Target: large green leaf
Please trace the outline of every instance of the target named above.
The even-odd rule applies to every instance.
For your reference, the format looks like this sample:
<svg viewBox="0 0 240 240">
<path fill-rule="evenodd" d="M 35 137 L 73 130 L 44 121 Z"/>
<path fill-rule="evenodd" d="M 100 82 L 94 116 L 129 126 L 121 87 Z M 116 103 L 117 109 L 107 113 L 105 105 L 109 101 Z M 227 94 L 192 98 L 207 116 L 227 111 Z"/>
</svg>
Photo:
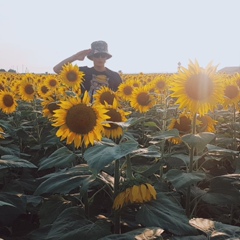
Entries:
<svg viewBox="0 0 240 240">
<path fill-rule="evenodd" d="M 10 168 L 8 169 L 15 168 L 37 168 L 37 166 L 36 166 L 30 162 L 26 160 L 25 160 L 13 155 L 4 155 L 1 157 L 0 164 L 0 170 L 3 169 Z"/>
<path fill-rule="evenodd" d="M 187 144 L 190 148 L 194 147 L 198 149 L 197 150 L 201 152 L 206 146 L 208 144 L 215 138 L 215 134 L 214 133 L 206 132 L 201 132 L 203 133 L 195 134 L 187 134 L 182 136 L 181 138 L 183 142 Z"/>
<path fill-rule="evenodd" d="M 197 235 L 197 231 L 193 227 L 189 225 L 188 219 L 183 208 L 176 202 L 175 202 L 163 193 L 157 193 L 157 200 L 146 203 L 142 205 L 140 210 L 136 213 L 136 220 L 141 224 L 146 227 L 159 227 L 174 234 L 179 236 L 190 235 Z"/>
<path fill-rule="evenodd" d="M 235 151 L 231 149 L 222 148 L 214 145 L 208 144 L 206 146 L 209 152 L 216 152 L 221 154 L 222 156 L 225 152 L 226 153 L 233 155 L 231 154 L 239 154 L 239 151 Z"/>
<path fill-rule="evenodd" d="M 158 140 L 165 139 L 165 140 L 175 137 L 179 137 L 179 131 L 177 129 L 173 129 L 171 130 L 170 130 L 162 132 L 158 132 L 151 136 L 152 139 L 153 137 L 153 140 Z"/>
<path fill-rule="evenodd" d="M 134 152 L 137 148 L 139 143 L 133 140 L 128 140 L 128 141 L 120 143 L 119 145 L 110 146 L 102 145 L 96 145 L 87 149 L 84 154 L 84 157 L 87 162 L 92 170 L 95 174 L 101 171 L 105 166 L 109 164 L 113 161 L 117 159 L 119 159 L 129 154 Z"/>
<path fill-rule="evenodd" d="M 41 227 L 45 225 L 52 224 L 62 212 L 66 209 L 70 207 L 72 207 L 72 205 L 71 201 L 68 201 L 62 197 L 58 195 L 52 195 L 49 199 L 43 202 L 39 211 L 39 217 L 40 225 Z"/>
<path fill-rule="evenodd" d="M 79 207 L 70 207 L 72 208 L 65 209 L 58 217 L 53 223 L 51 228 L 45 240 L 56 240 L 54 239 L 63 240 L 77 240 L 81 239 L 96 240 L 100 239 L 100 238 L 111 234 L 110 229 L 110 224 L 106 222 L 102 221 L 93 222 L 85 218 L 84 213 Z"/>
<path fill-rule="evenodd" d="M 101 240 L 114 240 L 112 239 L 121 240 L 133 240 L 133 239 L 137 240 L 141 240 L 145 239 L 145 240 L 149 239 L 154 239 L 163 240 L 163 237 L 162 239 L 161 235 L 164 231 L 163 229 L 156 227 L 150 227 L 148 228 L 141 228 L 131 231 L 127 232 L 123 234 L 112 234 L 105 237 L 98 239 Z"/>
<path fill-rule="evenodd" d="M 51 194 L 59 193 L 60 194 L 65 194 L 70 192 L 74 189 L 80 186 L 84 179 L 88 178 L 91 174 L 91 173 L 87 165 L 83 164 L 81 165 L 77 165 L 69 169 L 65 169 L 61 171 L 51 174 L 44 176 L 45 181 L 42 182 L 38 187 L 34 193 L 34 195 Z"/>
<path fill-rule="evenodd" d="M 215 205 L 226 205 L 230 206 L 234 204 L 238 205 L 240 201 L 240 174 L 228 174 L 226 175 L 218 176 L 214 178 L 213 177 L 210 181 L 209 191 L 201 197 L 203 201 Z"/>
<path fill-rule="evenodd" d="M 177 191 L 184 189 L 189 186 L 197 183 L 202 180 L 206 178 L 206 177 L 205 173 L 201 173 L 197 172 L 187 173 L 177 169 L 171 169 L 165 175 L 167 180 L 171 182 L 174 187 Z"/>
<path fill-rule="evenodd" d="M 54 167 L 58 167 L 62 168 L 71 166 L 72 164 L 76 159 L 76 155 L 66 147 L 65 146 L 58 149 L 54 152 L 48 157 L 40 161 L 39 167 L 39 171 L 40 170 L 46 169 Z"/>
<path fill-rule="evenodd" d="M 12 224 L 19 215 L 22 214 L 26 213 L 26 198 L 14 194 L 4 193 L 0 193 L 0 224 L 4 225 L 8 225 Z"/>
<path fill-rule="evenodd" d="M 141 156 L 151 158 L 159 158 L 163 155 L 159 152 L 159 148 L 158 148 L 154 145 L 152 145 L 147 148 L 140 148 L 136 150 L 133 152 L 133 156 Z"/>
</svg>

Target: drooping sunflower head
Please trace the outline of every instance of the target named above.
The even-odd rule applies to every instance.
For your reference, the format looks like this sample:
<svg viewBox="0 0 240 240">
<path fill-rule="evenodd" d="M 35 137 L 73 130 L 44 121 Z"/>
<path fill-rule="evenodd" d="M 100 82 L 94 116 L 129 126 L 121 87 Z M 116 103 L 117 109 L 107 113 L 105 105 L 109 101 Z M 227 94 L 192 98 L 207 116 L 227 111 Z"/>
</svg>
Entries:
<svg viewBox="0 0 240 240">
<path fill-rule="evenodd" d="M 173 118 L 168 126 L 168 130 L 177 129 L 179 131 L 179 135 L 182 136 L 182 135 L 190 133 L 192 129 L 191 123 L 191 119 L 190 115 L 182 113 L 183 114 L 180 114 L 178 118 Z M 170 141 L 175 144 L 180 144 L 182 141 L 180 137 L 173 137 L 175 138 L 171 138 Z"/>
<path fill-rule="evenodd" d="M 0 139 L 5 139 L 4 134 L 5 136 L 5 133 L 2 127 L 0 127 Z"/>
<path fill-rule="evenodd" d="M 97 91 L 93 96 L 94 100 L 94 104 L 98 104 L 105 105 L 105 103 L 110 104 L 108 105 L 113 105 L 114 99 L 115 101 L 118 97 L 116 93 L 109 88 L 107 87 L 103 87 L 98 90 Z"/>
<path fill-rule="evenodd" d="M 60 103 L 51 97 L 48 97 L 44 99 L 41 104 L 42 106 L 42 108 L 43 116 L 48 118 L 51 119 L 53 117 L 54 111 L 60 108 L 58 103 Z"/>
<path fill-rule="evenodd" d="M 8 91 L 0 91 L 0 108 L 3 112 L 7 114 L 11 114 L 11 113 L 15 112 L 18 105 L 13 93 L 12 93 Z"/>
<path fill-rule="evenodd" d="M 70 63 L 65 65 L 64 65 L 62 70 L 60 73 L 60 78 L 64 84 L 65 83 L 68 86 L 74 88 L 74 89 L 76 88 L 79 89 L 84 79 L 84 73 L 81 71 L 80 71 L 78 66 L 77 65 L 73 65 Z"/>
<path fill-rule="evenodd" d="M 240 89 L 237 84 L 237 82 L 235 78 L 231 78 L 224 81 L 224 94 L 223 105 L 226 109 L 227 108 L 230 106 L 237 106 L 240 100 Z"/>
<path fill-rule="evenodd" d="M 217 104 L 220 103 L 223 97 L 223 89 L 222 82 L 220 76 L 216 72 L 216 68 L 210 64 L 204 69 L 200 67 L 197 61 L 194 63 L 190 62 L 188 69 L 182 67 L 180 71 L 172 77 L 173 82 L 171 82 L 170 87 L 172 92 L 171 96 L 177 99 L 176 103 L 179 104 L 179 108 L 182 109 L 184 108 L 188 111 L 202 115 L 214 109 Z"/>
<path fill-rule="evenodd" d="M 208 115 L 203 115 L 205 116 L 198 116 L 197 118 L 199 122 L 196 127 L 197 127 L 197 132 L 214 132 L 216 131 L 215 127 L 217 123 L 217 121 L 213 119 Z"/>
<path fill-rule="evenodd" d="M 120 192 L 116 197 L 114 200 L 113 207 L 114 210 L 118 210 L 125 206 L 125 205 L 132 204 L 141 204 L 147 202 L 149 202 L 156 199 L 157 193 L 155 189 L 151 184 L 147 183 L 141 183 L 143 184 L 134 185 L 125 189 L 125 190 Z"/>
<path fill-rule="evenodd" d="M 142 86 L 144 87 L 137 88 L 133 90 L 132 95 L 130 99 L 130 103 L 131 107 L 140 112 L 140 113 L 144 113 L 148 111 L 155 105 L 156 101 L 156 100 L 153 95 L 149 92 L 149 86 Z"/>
<path fill-rule="evenodd" d="M 106 114 L 107 110 L 100 105 L 96 106 L 91 106 L 89 94 L 86 91 L 82 99 L 75 97 L 69 97 L 68 100 L 62 101 L 59 105 L 60 109 L 54 111 L 53 120 L 54 121 L 53 126 L 59 128 L 56 134 L 62 140 L 66 139 L 66 143 L 70 144 L 74 142 L 75 147 L 78 148 L 82 146 L 83 144 L 87 147 L 89 144 L 93 145 L 95 140 L 98 141 L 102 140 L 103 127 L 102 123 L 109 118 Z"/>
</svg>

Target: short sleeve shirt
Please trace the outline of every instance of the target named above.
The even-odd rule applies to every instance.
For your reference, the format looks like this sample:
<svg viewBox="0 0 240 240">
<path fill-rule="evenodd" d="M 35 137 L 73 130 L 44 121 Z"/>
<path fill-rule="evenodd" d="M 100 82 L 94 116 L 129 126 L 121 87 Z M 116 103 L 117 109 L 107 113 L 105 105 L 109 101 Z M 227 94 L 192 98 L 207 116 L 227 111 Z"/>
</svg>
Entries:
<svg viewBox="0 0 240 240">
<path fill-rule="evenodd" d="M 106 69 L 105 71 L 101 72 L 95 70 L 94 67 L 88 68 L 90 67 L 84 66 L 83 67 L 79 67 L 79 70 L 83 72 L 85 74 L 84 76 L 84 80 L 82 84 L 82 90 L 83 92 L 86 90 L 92 95 L 99 89 L 104 86 L 109 87 L 111 90 L 116 91 L 117 91 L 118 87 L 122 82 L 122 80 L 119 74 L 107 68 Z"/>
</svg>

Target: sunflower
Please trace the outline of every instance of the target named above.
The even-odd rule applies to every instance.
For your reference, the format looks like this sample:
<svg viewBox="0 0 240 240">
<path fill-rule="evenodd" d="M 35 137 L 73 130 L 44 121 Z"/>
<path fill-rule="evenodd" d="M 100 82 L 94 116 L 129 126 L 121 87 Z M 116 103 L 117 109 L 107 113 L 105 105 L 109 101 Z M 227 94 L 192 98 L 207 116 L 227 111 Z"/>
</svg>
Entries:
<svg viewBox="0 0 240 240">
<path fill-rule="evenodd" d="M 32 84 L 32 81 L 27 79 L 24 79 L 19 86 L 19 95 L 20 95 L 22 100 L 27 102 L 31 102 L 33 101 L 36 94 L 35 90 L 35 86 L 33 82 Z"/>
<path fill-rule="evenodd" d="M 108 121 L 115 122 L 126 122 L 127 120 L 126 116 L 130 114 L 129 112 L 125 112 L 122 109 L 118 108 L 118 104 L 115 98 L 113 104 L 114 105 L 111 105 L 105 104 L 105 108 L 109 111 L 105 114 L 109 116 L 109 117 Z M 110 123 L 109 126 L 104 126 L 104 135 L 109 138 L 116 139 L 122 136 L 123 132 L 123 131 L 122 127 L 117 125 L 118 124 Z"/>
<path fill-rule="evenodd" d="M 240 88 L 240 73 L 236 73 L 232 78 L 234 82 L 235 81 L 238 87 Z"/>
<path fill-rule="evenodd" d="M 133 108 L 141 113 L 144 113 L 150 110 L 156 103 L 155 99 L 153 95 L 149 93 L 149 87 L 147 86 L 142 86 L 144 87 L 137 88 L 133 90 L 132 95 L 130 99 L 130 104 Z"/>
<path fill-rule="evenodd" d="M 199 116 L 198 115 L 197 120 L 201 122 L 198 124 L 197 125 L 197 132 L 215 132 L 215 127 L 217 123 L 217 121 L 213 119 L 209 116 L 207 115 L 203 115 L 205 116 Z"/>
<path fill-rule="evenodd" d="M 240 100 L 240 89 L 237 84 L 237 81 L 233 78 L 231 79 L 227 79 L 224 83 L 224 94 L 223 105 L 226 109 L 229 106 L 237 106 Z"/>
<path fill-rule="evenodd" d="M 54 111 L 60 108 L 58 103 L 54 98 L 50 97 L 49 97 L 45 99 L 44 99 L 42 103 L 41 104 L 43 108 L 43 116 L 49 118 L 49 119 L 53 117 Z"/>
<path fill-rule="evenodd" d="M 58 88 L 60 84 L 59 81 L 59 76 L 57 75 L 49 75 L 44 81 L 45 85 L 50 89 L 54 89 Z"/>
<path fill-rule="evenodd" d="M 11 113 L 15 112 L 18 105 L 15 99 L 14 94 L 5 90 L 6 91 L 0 91 L 0 107 L 3 112 L 7 114 L 11 114 Z"/>
<path fill-rule="evenodd" d="M 188 115 L 183 113 L 181 114 L 180 114 L 179 118 L 172 119 L 169 125 L 168 126 L 168 130 L 177 129 L 179 131 L 179 135 L 182 136 L 182 135 L 190 133 L 192 129 L 191 122 L 191 117 Z M 175 144 L 180 144 L 182 142 L 180 137 L 173 137 L 175 138 L 171 138 L 170 141 Z"/>
<path fill-rule="evenodd" d="M 75 147 L 78 148 L 83 144 L 87 147 L 89 144 L 93 145 L 95 140 L 100 141 L 102 138 L 102 132 L 104 131 L 102 123 L 109 118 L 106 114 L 107 110 L 100 105 L 96 106 L 90 106 L 90 96 L 86 90 L 82 99 L 75 97 L 70 97 L 65 101 L 61 101 L 59 105 L 60 109 L 54 110 L 53 121 L 55 123 L 51 124 L 55 127 L 60 127 L 56 133 L 57 137 L 61 137 L 61 140 L 67 139 L 66 142 L 68 144 L 74 143 Z"/>
<path fill-rule="evenodd" d="M 168 87 L 168 80 L 166 75 L 162 74 L 163 75 L 160 75 L 154 78 L 151 84 L 153 84 L 153 86 L 155 90 L 156 93 L 162 93 L 166 92 L 166 91 Z"/>
<path fill-rule="evenodd" d="M 145 184 L 138 185 L 134 185 L 131 187 L 126 188 L 126 189 L 118 194 L 114 200 L 113 207 L 113 209 L 117 210 L 122 208 L 125 205 L 133 203 L 137 203 L 138 204 L 148 202 L 152 200 L 155 200 L 157 194 L 155 189 L 152 185 L 148 183 L 143 183 Z"/>
<path fill-rule="evenodd" d="M 74 89 L 79 89 L 84 79 L 84 73 L 81 71 L 80 71 L 78 66 L 77 65 L 73 65 L 70 63 L 65 65 L 64 65 L 62 70 L 60 73 L 60 78 L 63 82 L 64 83 L 68 86 L 73 88 Z"/>
<path fill-rule="evenodd" d="M 186 109 L 194 114 L 197 113 L 203 115 L 212 110 L 222 100 L 223 96 L 223 88 L 221 79 L 220 75 L 216 74 L 216 68 L 210 64 L 204 69 L 200 67 L 197 61 L 194 63 L 190 62 L 188 69 L 181 67 L 181 71 L 173 76 L 173 82 L 171 83 L 170 90 L 172 90 L 171 96 L 177 99 L 176 104 L 179 104 L 180 109 L 186 108 Z"/>
<path fill-rule="evenodd" d="M 4 134 L 5 134 L 3 129 L 0 127 L 0 139 L 5 139 Z"/>
<path fill-rule="evenodd" d="M 121 83 L 118 88 L 117 94 L 122 100 L 126 101 L 130 101 L 134 88 L 129 81 L 127 81 L 122 83 Z"/>
<path fill-rule="evenodd" d="M 44 99 L 51 95 L 52 92 L 44 82 L 42 83 L 40 83 L 37 88 L 37 92 L 40 98 Z"/>
<path fill-rule="evenodd" d="M 102 87 L 98 90 L 97 90 L 95 94 L 93 95 L 94 99 L 94 104 L 98 104 L 105 105 L 105 103 L 110 104 L 108 105 L 113 105 L 114 100 L 117 99 L 117 96 L 115 92 L 109 88 L 107 87 Z"/>
</svg>

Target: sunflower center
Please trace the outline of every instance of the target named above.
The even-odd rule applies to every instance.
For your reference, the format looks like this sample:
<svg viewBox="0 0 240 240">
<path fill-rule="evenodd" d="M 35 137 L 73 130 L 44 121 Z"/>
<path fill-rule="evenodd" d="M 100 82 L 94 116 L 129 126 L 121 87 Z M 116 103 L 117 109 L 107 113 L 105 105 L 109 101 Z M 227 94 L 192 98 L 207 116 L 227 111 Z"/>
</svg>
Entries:
<svg viewBox="0 0 240 240">
<path fill-rule="evenodd" d="M 55 79 L 51 79 L 49 82 L 49 84 L 51 87 L 55 87 L 57 84 L 56 80 Z"/>
<path fill-rule="evenodd" d="M 87 134 L 93 130 L 96 125 L 97 121 L 97 117 L 95 111 L 89 106 L 84 105 L 86 104 L 77 104 L 68 110 L 67 116 L 66 119 L 66 124 L 71 131 L 78 134 Z"/>
<path fill-rule="evenodd" d="M 25 93 L 26 93 L 30 95 L 34 93 L 34 90 L 32 85 L 31 84 L 27 84 L 25 87 Z"/>
<path fill-rule="evenodd" d="M 109 92 L 103 92 L 100 97 L 100 103 L 104 105 L 104 102 L 106 102 L 111 105 L 113 104 L 114 99 L 115 95 Z"/>
<path fill-rule="evenodd" d="M 208 99 L 211 95 L 213 91 L 213 83 L 211 79 L 205 74 L 200 73 L 192 76 L 187 80 L 185 90 L 186 88 L 186 93 L 188 96 L 190 98 L 197 101 L 203 101 Z"/>
<path fill-rule="evenodd" d="M 41 89 L 42 93 L 46 94 L 48 92 L 48 88 L 46 86 L 42 86 Z"/>
<path fill-rule="evenodd" d="M 107 120 L 109 121 L 116 122 L 120 122 L 122 121 L 121 114 L 114 109 L 108 109 L 109 111 L 108 110 L 107 115 L 111 118 L 109 119 Z M 106 129 L 117 129 L 118 127 L 118 125 L 111 123 L 110 122 L 110 127 L 106 127 Z"/>
<path fill-rule="evenodd" d="M 123 91 L 125 95 L 131 95 L 133 90 L 134 89 L 130 86 L 126 86 L 124 89 L 124 91 Z"/>
<path fill-rule="evenodd" d="M 4 95 L 3 100 L 4 105 L 7 107 L 11 107 L 14 103 L 14 101 L 11 95 Z"/>
<path fill-rule="evenodd" d="M 238 96 L 239 92 L 238 88 L 236 87 L 238 86 L 229 85 L 231 86 L 227 86 L 225 90 L 225 96 L 229 98 L 229 99 L 233 99 Z"/>
<path fill-rule="evenodd" d="M 176 121 L 173 128 L 177 128 L 175 129 L 179 130 L 179 132 L 187 133 L 187 132 L 191 131 L 191 121 L 188 117 L 184 116 L 182 117 L 180 117 L 180 123 L 179 123 Z"/>
<path fill-rule="evenodd" d="M 72 71 L 69 71 L 66 75 L 66 76 L 68 80 L 68 81 L 73 82 L 75 82 L 77 80 L 77 76 L 76 72 Z"/>
<path fill-rule="evenodd" d="M 158 83 L 157 81 L 156 87 L 159 89 L 164 89 L 165 85 L 165 82 L 161 81 L 159 81 Z"/>
<path fill-rule="evenodd" d="M 139 93 L 137 97 L 137 101 L 139 105 L 144 106 L 148 106 L 151 101 L 150 98 L 149 94 L 145 92 L 141 92 L 143 93 Z"/>
<path fill-rule="evenodd" d="M 55 102 L 51 102 L 53 103 L 48 104 L 48 109 L 52 115 L 53 113 L 54 115 L 54 110 L 56 110 L 60 108 L 58 104 Z"/>
</svg>

